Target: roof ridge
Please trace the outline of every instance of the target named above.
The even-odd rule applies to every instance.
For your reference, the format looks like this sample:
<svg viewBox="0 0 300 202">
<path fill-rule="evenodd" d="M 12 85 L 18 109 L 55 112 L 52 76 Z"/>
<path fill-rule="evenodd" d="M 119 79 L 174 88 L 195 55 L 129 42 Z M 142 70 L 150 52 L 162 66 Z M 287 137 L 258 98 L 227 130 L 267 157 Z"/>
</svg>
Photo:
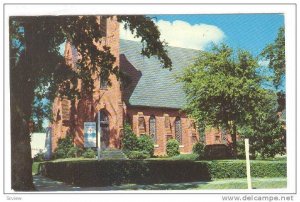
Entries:
<svg viewBox="0 0 300 202">
<path fill-rule="evenodd" d="M 172 48 L 183 49 L 198 52 L 203 52 L 203 50 L 194 49 L 190 48 L 180 47 L 167 45 L 166 47 L 168 48 L 168 47 Z M 121 39 L 120 37 L 120 41 L 124 41 L 136 43 L 137 44 L 142 42 L 134 41 L 135 40 Z"/>
</svg>

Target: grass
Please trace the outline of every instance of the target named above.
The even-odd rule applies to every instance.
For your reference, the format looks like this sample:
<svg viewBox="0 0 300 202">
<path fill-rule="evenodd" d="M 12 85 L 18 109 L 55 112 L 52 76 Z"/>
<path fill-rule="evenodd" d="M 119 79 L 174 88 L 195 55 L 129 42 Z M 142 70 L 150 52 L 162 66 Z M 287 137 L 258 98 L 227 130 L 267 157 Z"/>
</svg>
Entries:
<svg viewBox="0 0 300 202">
<path fill-rule="evenodd" d="M 127 191 L 134 190 L 215 190 L 242 189 L 247 189 L 247 183 L 245 178 L 241 179 L 220 179 L 212 181 L 207 181 L 184 183 L 176 183 L 154 184 L 141 185 L 135 184 L 126 184 L 117 186 L 97 187 L 80 187 L 68 184 L 63 183 L 58 181 L 54 181 L 46 178 L 42 178 L 38 176 L 34 176 L 34 181 L 37 188 L 41 191 L 102 191 L 123 190 Z M 287 187 L 287 182 L 286 178 L 252 178 L 252 184 L 254 189 L 282 189 Z"/>
<path fill-rule="evenodd" d="M 107 187 L 104 189 L 117 190 L 203 190 L 234 189 L 247 189 L 247 182 L 246 178 L 238 179 L 219 179 L 212 181 L 208 181 L 184 183 L 173 183 L 157 184 L 145 185 L 129 184 L 118 186 Z M 281 189 L 287 187 L 287 182 L 286 178 L 253 178 L 252 183 L 253 189 Z"/>
<path fill-rule="evenodd" d="M 224 189 L 247 189 L 247 181 L 245 178 L 241 179 L 220 179 L 212 181 L 191 182 L 187 183 L 176 183 L 154 184 L 143 185 L 133 184 L 126 184 L 118 186 L 100 187 L 85 187 L 84 190 L 107 190 L 105 191 L 114 190 L 215 190 Z M 286 178 L 252 178 L 252 185 L 253 189 L 282 189 L 287 187 L 287 182 Z"/>
<path fill-rule="evenodd" d="M 33 162 L 32 167 L 32 174 L 34 175 L 38 174 L 38 170 L 40 162 Z"/>
</svg>

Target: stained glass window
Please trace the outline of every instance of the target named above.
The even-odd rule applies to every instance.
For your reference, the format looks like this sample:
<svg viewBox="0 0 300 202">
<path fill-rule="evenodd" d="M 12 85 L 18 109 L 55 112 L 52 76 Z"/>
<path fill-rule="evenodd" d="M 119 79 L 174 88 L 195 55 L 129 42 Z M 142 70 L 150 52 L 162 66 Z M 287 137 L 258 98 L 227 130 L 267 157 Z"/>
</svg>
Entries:
<svg viewBox="0 0 300 202">
<path fill-rule="evenodd" d="M 152 115 L 149 120 L 149 132 L 150 136 L 155 144 L 156 142 L 156 121 L 155 116 Z"/>
<path fill-rule="evenodd" d="M 180 117 L 176 117 L 175 122 L 175 137 L 177 141 L 181 144 L 182 144 L 182 130 L 181 121 Z"/>
<path fill-rule="evenodd" d="M 108 80 L 104 78 L 100 78 L 100 89 L 107 89 L 108 87 Z"/>
</svg>

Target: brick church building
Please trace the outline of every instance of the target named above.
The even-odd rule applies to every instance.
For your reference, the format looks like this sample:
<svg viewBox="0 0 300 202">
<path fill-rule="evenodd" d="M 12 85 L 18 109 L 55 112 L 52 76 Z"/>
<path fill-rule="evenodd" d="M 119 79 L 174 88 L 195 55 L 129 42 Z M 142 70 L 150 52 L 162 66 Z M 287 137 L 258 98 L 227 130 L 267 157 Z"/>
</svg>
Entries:
<svg viewBox="0 0 300 202">
<path fill-rule="evenodd" d="M 192 153 L 192 148 L 194 143 L 200 140 L 208 144 L 225 144 L 230 139 L 230 135 L 225 135 L 216 130 L 204 131 L 200 133 L 193 119 L 190 118 L 181 110 L 186 102 L 186 98 L 180 83 L 175 82 L 175 74 L 180 71 L 185 67 L 191 64 L 200 51 L 190 49 L 174 47 L 167 47 L 169 57 L 171 58 L 173 64 L 172 71 L 162 68 L 160 62 L 154 57 L 149 58 L 145 57 L 140 54 L 143 45 L 139 42 L 119 39 L 119 24 L 114 17 L 106 19 L 99 17 L 100 27 L 103 31 L 104 37 L 102 41 L 103 45 L 111 47 L 111 52 L 116 58 L 115 66 L 118 66 L 125 74 L 129 76 L 131 81 L 129 85 L 123 85 L 114 75 L 110 75 L 111 86 L 108 86 L 106 82 L 96 78 L 95 86 L 92 97 L 94 99 L 82 99 L 72 102 L 66 99 L 56 98 L 53 104 L 52 141 L 52 149 L 56 148 L 58 138 L 64 137 L 68 134 L 72 134 L 74 138 L 74 144 L 80 146 L 84 146 L 84 122 L 97 122 L 101 124 L 101 146 L 103 149 L 108 148 L 120 148 L 122 134 L 125 121 L 129 123 L 137 136 L 144 134 L 150 135 L 154 142 L 155 150 L 155 155 L 162 155 L 166 153 L 166 144 L 168 139 L 173 138 L 177 139 L 180 144 L 180 153 Z M 70 43 L 66 43 L 64 53 L 66 61 L 74 66 L 77 59 L 77 53 Z M 98 121 L 98 114 L 102 117 Z"/>
</svg>

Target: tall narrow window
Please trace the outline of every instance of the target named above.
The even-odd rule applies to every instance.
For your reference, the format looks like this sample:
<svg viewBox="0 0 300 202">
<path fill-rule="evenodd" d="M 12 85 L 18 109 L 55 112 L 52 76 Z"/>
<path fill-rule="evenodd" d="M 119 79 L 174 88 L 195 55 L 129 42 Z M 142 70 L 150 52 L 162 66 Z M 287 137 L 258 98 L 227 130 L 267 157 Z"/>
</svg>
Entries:
<svg viewBox="0 0 300 202">
<path fill-rule="evenodd" d="M 175 122 L 175 137 L 177 141 L 181 144 L 182 144 L 182 130 L 181 121 L 180 117 L 176 117 Z"/>
<path fill-rule="evenodd" d="M 107 18 L 103 16 L 101 16 L 100 19 L 100 32 L 102 37 L 106 37 L 107 35 Z"/>
<path fill-rule="evenodd" d="M 100 89 L 107 89 L 108 87 L 108 80 L 104 78 L 100 78 Z"/>
<path fill-rule="evenodd" d="M 155 144 L 157 142 L 156 131 L 156 120 L 154 115 L 152 115 L 149 120 L 149 132 L 150 136 Z"/>
</svg>

